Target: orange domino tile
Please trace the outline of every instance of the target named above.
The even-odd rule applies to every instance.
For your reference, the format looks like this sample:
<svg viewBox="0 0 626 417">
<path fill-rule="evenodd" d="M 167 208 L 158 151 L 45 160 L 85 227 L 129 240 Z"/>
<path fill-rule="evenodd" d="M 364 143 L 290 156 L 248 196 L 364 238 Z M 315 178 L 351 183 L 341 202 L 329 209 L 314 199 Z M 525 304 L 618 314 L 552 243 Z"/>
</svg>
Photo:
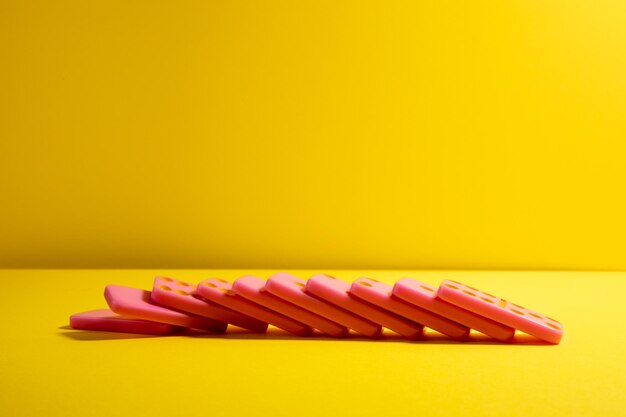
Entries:
<svg viewBox="0 0 626 417">
<path fill-rule="evenodd" d="M 265 333 L 267 329 L 267 323 L 212 302 L 203 298 L 197 293 L 197 289 L 195 285 L 187 282 L 167 277 L 163 277 L 157 276 L 154 281 L 151 297 L 152 302 L 171 308 L 224 322 L 259 333 Z"/>
<path fill-rule="evenodd" d="M 215 278 L 210 278 L 200 283 L 197 288 L 198 293 L 205 298 L 226 307 L 268 323 L 293 334 L 299 336 L 307 336 L 311 334 L 311 328 L 305 324 L 277 312 L 269 309 L 247 299 L 237 294 L 232 288 L 232 283 L 226 280 Z"/>
<path fill-rule="evenodd" d="M 326 334 L 335 337 L 345 337 L 348 331 L 346 327 L 332 321 L 273 295 L 265 289 L 265 285 L 266 281 L 260 278 L 252 276 L 245 276 L 235 280 L 232 287 L 235 292 L 243 297 L 270 309 L 278 312 L 308 325 L 313 328 L 317 329 Z"/>
<path fill-rule="evenodd" d="M 173 325 L 221 333 L 225 332 L 227 327 L 227 323 L 222 322 L 188 313 L 181 312 L 158 305 L 150 301 L 150 291 L 130 287 L 115 285 L 107 285 L 105 288 L 105 299 L 112 311 L 124 317 L 146 320 L 169 324 Z"/>
<path fill-rule="evenodd" d="M 437 296 L 448 302 L 526 333 L 549 343 L 558 344 L 563 336 L 563 327 L 561 323 L 540 313 L 458 282 L 451 280 L 446 280 L 440 286 Z"/>
<path fill-rule="evenodd" d="M 437 331 L 454 339 L 463 341 L 467 339 L 470 329 L 466 326 L 445 317 L 402 300 L 392 294 L 392 286 L 388 284 L 369 278 L 363 277 L 353 282 L 350 289 L 351 294 L 363 300 L 368 302 Z"/>
<path fill-rule="evenodd" d="M 268 279 L 266 283 L 266 290 L 276 296 L 340 324 L 365 336 L 373 338 L 380 337 L 382 333 L 382 329 L 380 325 L 332 304 L 306 292 L 306 281 L 292 275 L 285 273 L 277 273 Z"/>
<path fill-rule="evenodd" d="M 351 284 L 332 276 L 325 274 L 318 274 L 309 278 L 306 285 L 307 292 L 382 326 L 387 328 L 408 339 L 414 340 L 420 338 L 423 332 L 423 325 L 417 323 L 400 316 L 389 311 L 362 300 L 350 294 Z"/>
<path fill-rule="evenodd" d="M 107 309 L 99 309 L 73 314 L 70 318 L 70 325 L 73 329 L 82 330 L 130 333 L 152 335 L 168 335 L 183 329 L 183 327 L 162 323 L 125 317 L 120 316 L 112 311 Z"/>
<path fill-rule="evenodd" d="M 437 289 L 423 282 L 410 278 L 404 278 L 395 283 L 393 290 L 393 295 L 403 300 L 432 312 L 448 318 L 478 331 L 497 340 L 504 342 L 511 342 L 515 332 L 513 328 L 505 325 L 449 302 L 437 296 Z"/>
</svg>

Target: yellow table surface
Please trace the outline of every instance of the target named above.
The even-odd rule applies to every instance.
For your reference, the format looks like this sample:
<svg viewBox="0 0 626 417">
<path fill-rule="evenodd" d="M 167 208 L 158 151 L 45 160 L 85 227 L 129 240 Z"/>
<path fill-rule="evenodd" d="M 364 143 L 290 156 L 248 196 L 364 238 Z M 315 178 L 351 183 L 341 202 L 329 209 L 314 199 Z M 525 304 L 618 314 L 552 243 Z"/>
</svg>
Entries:
<svg viewBox="0 0 626 417">
<path fill-rule="evenodd" d="M 349 281 L 363 275 L 389 282 L 408 275 L 436 285 L 444 278 L 456 279 L 553 317 L 565 324 L 565 335 L 560 346 L 540 345 L 527 338 L 514 345 L 495 344 L 480 338 L 470 343 L 455 343 L 430 332 L 428 341 L 407 342 L 390 334 L 382 341 L 371 341 L 354 336 L 344 340 L 290 337 L 276 329 L 267 336 L 240 332 L 224 335 L 185 335 L 150 337 L 122 334 L 75 331 L 67 327 L 69 314 L 107 306 L 102 296 L 104 285 L 112 283 L 150 288 L 153 275 L 162 274 L 194 282 L 213 275 L 231 280 L 246 273 L 266 277 L 277 271 L 264 270 L 1 270 L 0 307 L 4 323 L 0 344 L 0 416 L 124 416 L 128 415 L 277 416 L 463 416 L 626 416 L 626 352 L 623 325 L 626 314 L 626 273 L 564 272 L 326 271 Z M 288 271 L 305 278 L 316 271 Z"/>
</svg>

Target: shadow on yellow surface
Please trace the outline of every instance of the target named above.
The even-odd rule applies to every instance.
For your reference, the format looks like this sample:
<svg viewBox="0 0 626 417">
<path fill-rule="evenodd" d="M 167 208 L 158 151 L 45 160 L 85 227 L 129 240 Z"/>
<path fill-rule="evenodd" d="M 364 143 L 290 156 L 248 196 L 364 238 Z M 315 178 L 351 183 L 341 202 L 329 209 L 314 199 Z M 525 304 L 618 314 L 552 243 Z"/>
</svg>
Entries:
<svg viewBox="0 0 626 417">
<path fill-rule="evenodd" d="M 95 341 L 129 339 L 140 339 L 160 337 L 180 337 L 214 339 L 251 340 L 277 340 L 302 342 L 315 341 L 322 341 L 388 343 L 404 343 L 417 344 L 415 343 L 466 345 L 498 345 L 553 346 L 531 336 L 518 332 L 511 343 L 502 343 L 476 332 L 472 332 L 469 339 L 465 342 L 453 340 L 440 333 L 426 329 L 423 336 L 420 340 L 408 340 L 385 329 L 382 337 L 378 339 L 369 339 L 350 332 L 346 338 L 329 338 L 316 331 L 315 336 L 305 337 L 293 336 L 279 329 L 270 326 L 266 334 L 260 334 L 251 332 L 231 326 L 226 333 L 220 334 L 197 331 L 190 329 L 167 336 L 160 336 L 125 333 L 74 330 L 68 326 L 63 326 L 58 328 L 65 331 L 58 333 L 65 337 L 78 341 Z"/>
</svg>

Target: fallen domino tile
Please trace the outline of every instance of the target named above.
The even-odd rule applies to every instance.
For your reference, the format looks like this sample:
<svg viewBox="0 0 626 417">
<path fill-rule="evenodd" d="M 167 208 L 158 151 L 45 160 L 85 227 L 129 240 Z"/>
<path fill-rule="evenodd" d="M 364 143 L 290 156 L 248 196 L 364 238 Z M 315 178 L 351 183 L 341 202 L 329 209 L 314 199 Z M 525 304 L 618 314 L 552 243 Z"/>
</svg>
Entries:
<svg viewBox="0 0 626 417">
<path fill-rule="evenodd" d="M 155 335 L 167 335 L 179 331 L 182 327 L 156 322 L 123 317 L 107 309 L 99 309 L 73 314 L 70 318 L 70 327 L 79 330 L 86 330 L 129 333 Z"/>
<path fill-rule="evenodd" d="M 306 291 L 322 299 L 389 329 L 408 339 L 417 339 L 422 336 L 423 329 L 423 325 L 419 324 L 357 298 L 349 293 L 352 284 L 325 274 L 319 274 L 309 278 L 306 284 Z"/>
<path fill-rule="evenodd" d="M 286 273 L 278 273 L 268 279 L 265 287 L 267 291 L 276 296 L 340 324 L 357 332 L 368 337 L 379 337 L 383 329 L 379 325 L 320 299 L 305 292 L 306 281 Z"/>
<path fill-rule="evenodd" d="M 223 279 L 211 278 L 200 283 L 197 288 L 198 293 L 205 298 L 226 307 L 250 316 L 268 323 L 298 336 L 308 336 L 311 332 L 311 328 L 305 324 L 253 302 L 235 293 L 232 288 L 232 283 Z"/>
<path fill-rule="evenodd" d="M 478 331 L 497 340 L 504 342 L 511 342 L 515 332 L 514 329 L 475 312 L 464 308 L 456 303 L 450 303 L 447 299 L 440 297 L 441 293 L 436 288 L 412 278 L 405 278 L 396 282 L 393 289 L 393 295 L 410 303 L 446 317 Z"/>
<path fill-rule="evenodd" d="M 401 316 L 430 328 L 457 340 L 466 340 L 469 335 L 470 329 L 466 326 L 435 313 L 406 302 L 392 295 L 392 286 L 388 284 L 369 278 L 362 277 L 353 282 L 350 289 L 350 294 L 379 307 L 386 309 Z"/>
<path fill-rule="evenodd" d="M 530 310 L 508 301 L 452 280 L 446 280 L 440 286 L 437 296 L 448 302 L 521 331 L 544 341 L 555 344 L 559 343 L 563 334 L 563 326 L 557 321 L 535 311 Z"/>
<path fill-rule="evenodd" d="M 154 281 L 153 289 L 150 298 L 152 302 L 167 307 L 228 323 L 259 333 L 265 333 L 267 329 L 267 323 L 224 307 L 207 300 L 203 300 L 196 292 L 196 286 L 190 283 L 166 277 L 157 276 Z"/>
<path fill-rule="evenodd" d="M 228 324 L 211 319 L 177 311 L 154 304 L 150 300 L 150 291 L 128 287 L 115 285 L 108 285 L 105 289 L 105 298 L 111 310 L 120 315 L 131 318 L 154 321 L 162 323 L 221 333 L 225 332 Z"/>
<path fill-rule="evenodd" d="M 264 289 L 266 281 L 260 278 L 252 276 L 244 276 L 234 281 L 232 288 L 237 294 L 251 301 L 292 318 L 306 324 L 327 334 L 334 337 L 345 337 L 348 331 L 346 327 L 318 315 L 273 295 Z"/>
</svg>

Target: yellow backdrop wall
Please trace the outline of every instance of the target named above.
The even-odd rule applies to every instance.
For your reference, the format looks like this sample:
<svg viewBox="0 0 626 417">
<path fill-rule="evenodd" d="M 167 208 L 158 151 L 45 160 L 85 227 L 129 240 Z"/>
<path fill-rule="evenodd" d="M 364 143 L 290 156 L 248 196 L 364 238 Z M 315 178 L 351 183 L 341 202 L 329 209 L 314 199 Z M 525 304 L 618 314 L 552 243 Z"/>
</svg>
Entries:
<svg viewBox="0 0 626 417">
<path fill-rule="evenodd" d="M 0 266 L 214 267 L 626 269 L 626 1 L 485 1 L 463 2 L 375 1 L 175 1 L 0 1 Z"/>
</svg>

